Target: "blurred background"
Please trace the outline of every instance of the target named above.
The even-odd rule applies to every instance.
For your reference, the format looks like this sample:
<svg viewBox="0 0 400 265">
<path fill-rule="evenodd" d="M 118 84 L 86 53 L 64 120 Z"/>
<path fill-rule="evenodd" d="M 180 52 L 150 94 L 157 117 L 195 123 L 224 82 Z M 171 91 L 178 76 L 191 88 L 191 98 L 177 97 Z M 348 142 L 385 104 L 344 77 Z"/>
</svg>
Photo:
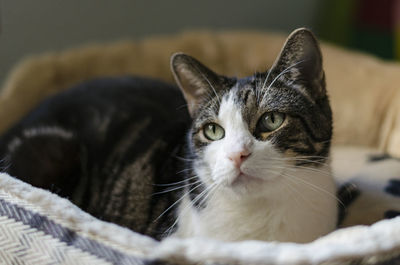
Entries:
<svg viewBox="0 0 400 265">
<path fill-rule="evenodd" d="M 30 0 L 0 0 L 0 85 L 13 65 L 24 57 L 49 51 L 57 51 L 72 47 L 95 42 L 108 42 L 124 39 L 137 39 L 152 35 L 176 33 L 192 29 L 231 30 L 238 29 L 289 32 L 296 28 L 305 26 L 313 30 L 319 38 L 343 46 L 368 52 L 389 60 L 400 58 L 400 0 L 253 0 L 245 1 L 239 0 L 221 1 L 207 0 L 197 1 L 181 0 L 155 1 L 141 0 L 98 0 L 94 1 Z"/>
</svg>

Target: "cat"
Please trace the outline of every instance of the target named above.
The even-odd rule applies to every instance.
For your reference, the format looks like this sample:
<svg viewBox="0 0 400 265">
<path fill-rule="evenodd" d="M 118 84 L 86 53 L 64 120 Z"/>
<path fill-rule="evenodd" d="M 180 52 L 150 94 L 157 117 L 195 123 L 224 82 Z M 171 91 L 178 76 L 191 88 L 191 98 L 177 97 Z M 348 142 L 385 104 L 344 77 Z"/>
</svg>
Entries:
<svg viewBox="0 0 400 265">
<path fill-rule="evenodd" d="M 332 115 L 326 88 L 321 54 L 317 40 L 309 30 L 303 28 L 294 31 L 288 38 L 275 62 L 269 70 L 243 78 L 228 77 L 217 74 L 189 55 L 178 53 L 171 56 L 171 68 L 178 87 L 158 80 L 138 77 L 105 78 L 86 82 L 47 99 L 3 135 L 0 139 L 1 168 L 7 173 L 31 184 L 49 190 L 69 199 L 85 211 L 100 219 L 118 224 L 159 240 L 168 236 L 181 237 L 207 237 L 225 241 L 251 240 L 309 242 L 335 229 L 338 214 L 335 183 L 330 169 L 330 143 L 332 135 Z"/>
</svg>

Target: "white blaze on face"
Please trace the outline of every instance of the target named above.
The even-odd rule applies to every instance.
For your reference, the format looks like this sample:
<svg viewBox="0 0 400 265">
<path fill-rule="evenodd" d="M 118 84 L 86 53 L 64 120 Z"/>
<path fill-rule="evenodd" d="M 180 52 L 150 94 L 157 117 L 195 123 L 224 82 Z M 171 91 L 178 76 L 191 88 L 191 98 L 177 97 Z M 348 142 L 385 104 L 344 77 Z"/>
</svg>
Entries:
<svg viewBox="0 0 400 265">
<path fill-rule="evenodd" d="M 222 184 L 228 186 L 232 184 L 238 177 L 241 173 L 253 177 L 265 179 L 274 174 L 268 171 L 268 165 L 271 164 L 271 157 L 281 157 L 268 141 L 258 141 L 250 132 L 246 123 L 243 119 L 240 106 L 235 101 L 235 91 L 233 88 L 227 95 L 222 98 L 218 116 L 216 122 L 224 128 L 225 132 L 225 137 L 221 139 L 210 143 L 205 150 L 205 159 L 210 168 L 211 178 L 212 182 Z M 240 154 L 245 154 L 246 156 L 242 163 L 235 162 L 235 157 L 240 159 Z"/>
</svg>

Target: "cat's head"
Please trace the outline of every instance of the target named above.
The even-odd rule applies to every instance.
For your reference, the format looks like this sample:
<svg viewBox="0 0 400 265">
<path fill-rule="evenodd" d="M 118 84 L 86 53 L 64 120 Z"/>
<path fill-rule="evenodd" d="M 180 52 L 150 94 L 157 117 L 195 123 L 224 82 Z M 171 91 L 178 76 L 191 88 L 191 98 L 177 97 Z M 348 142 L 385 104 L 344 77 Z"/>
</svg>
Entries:
<svg viewBox="0 0 400 265">
<path fill-rule="evenodd" d="M 321 54 L 317 41 L 311 32 L 306 29 L 298 29 L 289 36 L 280 54 L 269 71 L 240 79 L 218 75 L 195 59 L 187 55 L 179 53 L 172 56 L 171 65 L 174 76 L 185 97 L 193 122 L 189 136 L 190 151 L 194 160 L 193 165 L 195 172 L 207 186 L 218 186 L 234 190 L 250 190 L 251 187 L 268 185 L 283 178 L 287 168 L 292 168 L 317 167 L 325 162 L 329 154 L 330 142 L 332 134 L 332 115 L 325 87 L 325 81 Z"/>
</svg>

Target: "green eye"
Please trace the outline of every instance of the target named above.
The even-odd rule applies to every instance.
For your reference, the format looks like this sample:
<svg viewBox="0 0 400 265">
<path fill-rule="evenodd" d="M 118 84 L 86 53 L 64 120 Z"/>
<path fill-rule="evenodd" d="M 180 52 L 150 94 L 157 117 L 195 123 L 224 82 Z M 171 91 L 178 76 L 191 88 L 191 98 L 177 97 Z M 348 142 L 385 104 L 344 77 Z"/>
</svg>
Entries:
<svg viewBox="0 0 400 265">
<path fill-rule="evenodd" d="M 261 117 L 258 122 L 258 128 L 260 132 L 270 132 L 275 130 L 279 128 L 283 123 L 285 119 L 285 114 L 277 112 L 265 112 Z"/>
<path fill-rule="evenodd" d="M 219 140 L 223 138 L 225 133 L 224 129 L 219 125 L 215 123 L 207 123 L 203 128 L 203 132 L 205 137 L 210 140 L 213 141 Z"/>
</svg>

